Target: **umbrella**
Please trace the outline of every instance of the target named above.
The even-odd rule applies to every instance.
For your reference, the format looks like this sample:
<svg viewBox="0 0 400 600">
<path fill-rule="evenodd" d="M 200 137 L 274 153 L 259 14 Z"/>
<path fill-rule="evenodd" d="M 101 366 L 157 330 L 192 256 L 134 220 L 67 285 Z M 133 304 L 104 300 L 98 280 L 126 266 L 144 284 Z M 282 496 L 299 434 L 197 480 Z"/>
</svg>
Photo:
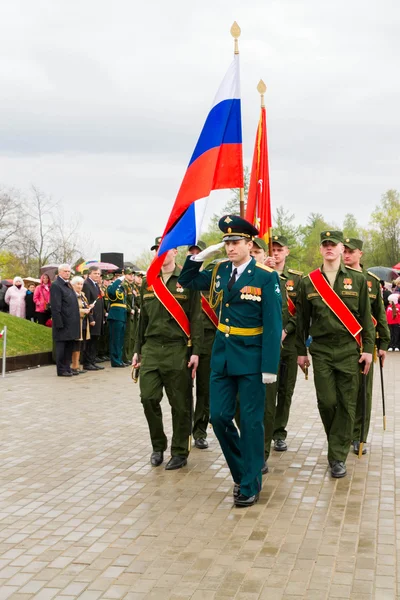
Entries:
<svg viewBox="0 0 400 600">
<path fill-rule="evenodd" d="M 394 266 L 393 265 L 393 269 L 398 270 L 400 270 L 400 262 L 398 263 Z"/>
<path fill-rule="evenodd" d="M 86 269 L 90 267 L 95 267 L 101 270 L 108 271 L 112 271 L 118 269 L 118 266 L 114 264 L 105 262 L 97 261 L 87 261 L 76 267 L 76 271 L 81 272 Z"/>
<path fill-rule="evenodd" d="M 374 267 L 368 268 L 368 271 L 370 271 L 376 275 L 380 279 L 384 281 L 390 282 L 396 279 L 400 276 L 400 272 L 395 270 L 392 268 L 385 267 L 381 266 L 376 266 L 378 267 Z"/>
<path fill-rule="evenodd" d="M 3 281 L 2 279 L 0 283 L 8 287 L 12 286 L 13 284 L 13 280 L 9 279 L 4 279 Z"/>
</svg>

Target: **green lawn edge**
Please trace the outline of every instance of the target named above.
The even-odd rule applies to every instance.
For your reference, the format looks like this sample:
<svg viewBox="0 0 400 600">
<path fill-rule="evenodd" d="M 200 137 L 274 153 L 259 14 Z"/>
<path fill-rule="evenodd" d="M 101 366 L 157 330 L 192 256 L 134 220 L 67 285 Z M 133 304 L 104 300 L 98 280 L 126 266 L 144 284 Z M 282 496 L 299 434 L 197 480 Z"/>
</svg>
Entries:
<svg viewBox="0 0 400 600">
<path fill-rule="evenodd" d="M 7 335 L 6 358 L 8 357 L 46 352 L 52 351 L 52 329 L 21 318 L 15 317 L 0 311 L 0 333 L 6 325 L 7 327 Z M 0 339 L 0 358 L 2 357 L 3 349 L 3 339 Z"/>
</svg>

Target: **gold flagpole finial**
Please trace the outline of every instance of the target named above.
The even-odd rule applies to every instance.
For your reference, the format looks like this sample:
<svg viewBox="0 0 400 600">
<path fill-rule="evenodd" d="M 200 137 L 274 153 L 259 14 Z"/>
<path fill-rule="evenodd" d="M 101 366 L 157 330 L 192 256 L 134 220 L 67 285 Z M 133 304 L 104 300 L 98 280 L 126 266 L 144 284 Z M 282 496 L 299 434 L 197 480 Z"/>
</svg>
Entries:
<svg viewBox="0 0 400 600">
<path fill-rule="evenodd" d="M 258 82 L 257 89 L 261 96 L 261 106 L 262 108 L 265 107 L 264 99 L 264 95 L 266 91 L 267 88 L 266 85 L 262 79 Z"/>
<path fill-rule="evenodd" d="M 233 24 L 231 27 L 230 32 L 234 39 L 234 54 L 239 54 L 238 41 L 239 36 L 240 38 L 241 30 L 239 26 L 235 20 Z"/>
</svg>

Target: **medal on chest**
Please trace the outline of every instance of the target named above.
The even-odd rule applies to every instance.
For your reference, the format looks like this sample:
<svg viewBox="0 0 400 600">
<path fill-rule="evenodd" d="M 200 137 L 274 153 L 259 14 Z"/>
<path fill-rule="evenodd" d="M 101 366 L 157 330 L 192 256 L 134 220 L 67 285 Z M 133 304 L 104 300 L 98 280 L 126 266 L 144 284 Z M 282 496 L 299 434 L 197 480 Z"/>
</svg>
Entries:
<svg viewBox="0 0 400 600">
<path fill-rule="evenodd" d="M 343 283 L 344 281 L 344 289 L 351 290 L 352 288 L 352 279 L 350 278 L 344 278 Z"/>
</svg>

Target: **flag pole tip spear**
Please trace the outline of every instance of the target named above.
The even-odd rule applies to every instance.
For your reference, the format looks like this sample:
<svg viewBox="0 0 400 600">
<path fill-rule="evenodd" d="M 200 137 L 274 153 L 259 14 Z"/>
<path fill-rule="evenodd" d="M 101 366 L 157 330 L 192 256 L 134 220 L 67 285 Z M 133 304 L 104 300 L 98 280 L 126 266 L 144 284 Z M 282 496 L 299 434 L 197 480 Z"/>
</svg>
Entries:
<svg viewBox="0 0 400 600">
<path fill-rule="evenodd" d="M 239 54 L 238 41 L 239 36 L 240 38 L 241 30 L 239 26 L 235 20 L 231 27 L 230 32 L 232 36 L 234 39 L 234 52 L 235 54 Z"/>
<path fill-rule="evenodd" d="M 261 78 L 257 86 L 257 91 L 260 93 L 261 97 L 261 107 L 265 107 L 264 98 L 264 94 L 266 93 L 267 87 L 265 83 Z"/>
</svg>

